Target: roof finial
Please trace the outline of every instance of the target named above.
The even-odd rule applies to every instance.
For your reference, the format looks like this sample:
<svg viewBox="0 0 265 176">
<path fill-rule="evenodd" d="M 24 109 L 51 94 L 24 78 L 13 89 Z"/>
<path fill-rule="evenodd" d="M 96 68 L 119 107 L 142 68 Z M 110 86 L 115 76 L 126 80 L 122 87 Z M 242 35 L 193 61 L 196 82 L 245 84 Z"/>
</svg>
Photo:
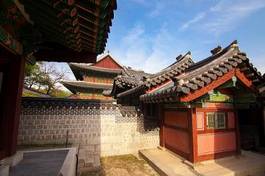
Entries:
<svg viewBox="0 0 265 176">
<path fill-rule="evenodd" d="M 211 50 L 212 55 L 214 55 L 218 53 L 222 50 L 222 47 L 221 46 L 217 46 L 217 47 Z"/>
<path fill-rule="evenodd" d="M 238 43 L 237 40 L 235 40 L 230 44 L 231 48 L 237 48 L 238 47 Z"/>
</svg>

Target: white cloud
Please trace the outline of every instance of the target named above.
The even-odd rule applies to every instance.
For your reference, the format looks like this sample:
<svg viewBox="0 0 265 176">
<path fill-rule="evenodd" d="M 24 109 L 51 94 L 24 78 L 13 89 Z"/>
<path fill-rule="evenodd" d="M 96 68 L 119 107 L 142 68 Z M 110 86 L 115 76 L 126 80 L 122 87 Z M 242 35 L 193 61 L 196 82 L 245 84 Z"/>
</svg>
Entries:
<svg viewBox="0 0 265 176">
<path fill-rule="evenodd" d="M 190 26 L 191 25 L 198 22 L 203 19 L 206 15 L 206 13 L 204 12 L 202 12 L 198 14 L 192 19 L 183 24 L 180 28 L 182 30 L 189 28 Z"/>
<path fill-rule="evenodd" d="M 188 21 L 183 24 L 180 29 L 185 29 L 189 28 L 194 23 L 193 27 L 208 31 L 213 33 L 216 35 L 218 35 L 224 32 L 229 31 L 233 29 L 245 18 L 249 16 L 253 13 L 265 7 L 265 1 L 263 0 L 233 0 L 235 1 L 229 0 L 221 0 L 214 6 L 210 8 L 206 11 L 198 13 L 200 14 L 195 15 L 195 17 Z"/>
<path fill-rule="evenodd" d="M 154 73 L 159 71 L 164 68 L 168 65 L 174 62 L 174 58 L 182 51 L 180 49 L 184 47 L 184 43 L 176 40 L 168 30 L 168 25 L 162 25 L 160 29 L 151 37 L 145 29 L 145 25 L 140 25 L 138 24 L 133 27 L 121 41 L 121 43 L 117 44 L 110 49 L 113 56 L 121 63 L 126 66 L 130 66 L 135 69 L 143 70 L 150 73 Z"/>
</svg>

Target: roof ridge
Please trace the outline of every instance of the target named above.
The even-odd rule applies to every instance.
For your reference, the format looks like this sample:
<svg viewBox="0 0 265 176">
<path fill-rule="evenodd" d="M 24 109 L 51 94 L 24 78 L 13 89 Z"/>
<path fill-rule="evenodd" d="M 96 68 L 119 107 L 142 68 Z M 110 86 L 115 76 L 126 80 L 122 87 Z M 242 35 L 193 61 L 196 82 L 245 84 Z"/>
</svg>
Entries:
<svg viewBox="0 0 265 176">
<path fill-rule="evenodd" d="M 123 65 L 121 64 L 115 59 L 114 58 L 110 53 L 105 53 L 107 54 L 103 53 L 101 58 L 101 55 L 98 60 L 94 63 L 91 65 L 94 65 L 99 62 L 103 60 L 109 56 L 114 62 L 122 68 L 123 68 Z"/>
<path fill-rule="evenodd" d="M 176 61 L 170 65 L 163 69 L 161 71 L 165 70 L 170 67 L 174 65 L 183 61 L 184 58 L 185 60 L 186 56 L 190 55 L 191 57 L 190 58 L 192 61 L 193 63 L 191 52 L 192 51 L 188 51 L 187 53 L 183 55 L 181 54 L 176 57 Z"/>
<path fill-rule="evenodd" d="M 221 49 L 219 52 L 215 53 L 212 55 L 200 61 L 195 63 L 185 71 L 189 71 L 197 69 L 197 68 L 207 64 L 213 61 L 226 53 L 229 51 L 229 50 L 237 48 L 239 53 L 240 51 L 238 47 L 238 43 L 237 40 L 235 40 L 231 43 L 227 46 L 228 47 L 222 48 Z"/>
<path fill-rule="evenodd" d="M 160 76 L 162 75 L 160 74 L 165 74 L 170 71 L 170 68 L 175 68 L 179 66 L 181 65 L 179 64 L 183 64 L 183 61 L 184 63 L 186 59 L 190 59 L 192 63 L 194 63 L 192 59 L 191 52 L 189 51 L 184 55 L 180 58 L 180 59 L 176 61 L 172 64 L 164 69 L 163 69 L 159 72 L 155 74 L 151 77 L 148 79 L 154 79 Z M 177 58 L 181 56 L 180 54 Z M 189 56 L 191 57 L 186 57 Z"/>
</svg>

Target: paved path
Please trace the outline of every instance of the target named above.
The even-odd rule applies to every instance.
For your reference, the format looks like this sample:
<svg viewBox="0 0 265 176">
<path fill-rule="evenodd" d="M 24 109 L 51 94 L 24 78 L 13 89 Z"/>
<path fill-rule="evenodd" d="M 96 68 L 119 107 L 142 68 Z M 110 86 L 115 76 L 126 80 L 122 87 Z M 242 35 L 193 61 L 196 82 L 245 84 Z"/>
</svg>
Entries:
<svg viewBox="0 0 265 176">
<path fill-rule="evenodd" d="M 192 168 L 185 164 L 184 164 L 182 160 L 174 155 L 166 151 L 161 150 L 157 149 L 149 149 L 145 150 L 141 150 L 140 153 L 140 154 L 160 175 L 177 176 L 194 176 L 198 175 Z"/>
<path fill-rule="evenodd" d="M 57 176 L 68 152 L 68 150 L 59 150 L 57 151 L 48 151 L 34 152 L 24 153 L 24 157 L 22 161 L 17 165 L 13 168 L 11 169 L 10 176 Z"/>
<path fill-rule="evenodd" d="M 185 163 L 184 163 L 182 159 L 173 154 L 169 152 L 158 149 L 148 149 L 146 150 L 141 150 L 140 154 L 144 159 L 148 161 L 150 165 L 162 175 L 171 176 L 193 176 L 197 175 L 202 176 L 258 176 L 265 176 L 265 156 L 260 154 L 254 153 L 252 152 L 242 151 L 242 155 L 235 157 L 235 156 L 223 158 L 221 159 L 202 162 L 196 165 L 194 169 L 189 166 Z"/>
<path fill-rule="evenodd" d="M 204 176 L 235 176 L 233 175 L 240 176 L 265 176 L 265 156 L 260 154 L 255 153 L 248 151 L 242 151 L 242 155 L 235 157 L 229 157 L 213 161 L 207 162 L 203 162 L 199 165 L 195 169 Z"/>
</svg>

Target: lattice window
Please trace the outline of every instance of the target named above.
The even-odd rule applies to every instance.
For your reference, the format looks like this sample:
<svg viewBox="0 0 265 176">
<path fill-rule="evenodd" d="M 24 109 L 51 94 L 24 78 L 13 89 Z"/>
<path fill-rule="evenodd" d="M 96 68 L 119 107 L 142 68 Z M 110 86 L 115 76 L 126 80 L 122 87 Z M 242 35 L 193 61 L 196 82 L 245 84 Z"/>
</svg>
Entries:
<svg viewBox="0 0 265 176">
<path fill-rule="evenodd" d="M 207 128 L 210 129 L 225 129 L 226 127 L 226 113 L 224 112 L 208 112 L 207 114 L 206 112 L 207 122 Z"/>
</svg>

